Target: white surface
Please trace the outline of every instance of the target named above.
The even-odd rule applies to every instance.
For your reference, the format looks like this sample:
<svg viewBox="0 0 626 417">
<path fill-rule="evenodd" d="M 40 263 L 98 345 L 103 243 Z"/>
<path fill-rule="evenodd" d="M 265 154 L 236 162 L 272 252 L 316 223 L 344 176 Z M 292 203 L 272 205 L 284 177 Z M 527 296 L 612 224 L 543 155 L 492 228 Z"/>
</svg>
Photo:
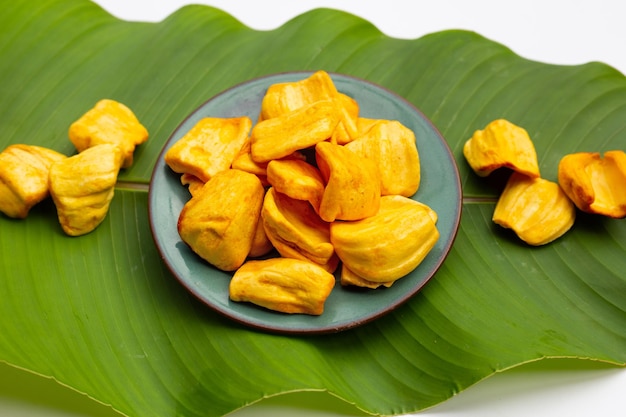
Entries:
<svg viewBox="0 0 626 417">
<path fill-rule="evenodd" d="M 250 27 L 263 30 L 276 28 L 295 16 L 314 8 L 325 7 L 344 10 L 367 19 L 389 36 L 412 39 L 436 31 L 448 29 L 466 29 L 475 31 L 510 48 L 524 57 L 548 63 L 565 64 L 579 64 L 591 61 L 601 61 L 609 64 L 626 74 L 626 55 L 624 51 L 626 3 L 615 0 L 597 0 L 593 2 L 577 0 L 559 1 L 526 0 L 515 4 L 492 0 L 431 0 L 427 1 L 403 0 L 197 0 L 192 3 L 207 4 L 228 12 Z M 498 374 L 472 387 L 450 400 L 432 409 L 413 416 L 462 417 L 506 417 L 549 416 L 585 417 L 589 416 L 626 417 L 626 369 L 539 369 L 532 367 Z M 128 20 L 159 21 L 191 0 L 97 0 L 99 4 L 116 16 Z M 234 413 L 232 417 L 284 417 L 297 415 L 301 417 L 334 417 L 350 415 L 335 413 L 323 405 L 301 408 L 291 402 L 279 398 L 266 401 Z M 78 417 L 76 413 L 45 409 L 4 396 L 0 393 L 0 416 L 25 417 Z"/>
</svg>

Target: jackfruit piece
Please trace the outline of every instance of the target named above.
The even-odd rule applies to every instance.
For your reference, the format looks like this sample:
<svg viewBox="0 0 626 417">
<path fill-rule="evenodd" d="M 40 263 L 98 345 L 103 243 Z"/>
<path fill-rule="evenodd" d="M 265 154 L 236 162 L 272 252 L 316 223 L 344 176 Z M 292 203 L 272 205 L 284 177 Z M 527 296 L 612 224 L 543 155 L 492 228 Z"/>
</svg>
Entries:
<svg viewBox="0 0 626 417">
<path fill-rule="evenodd" d="M 105 218 L 108 212 L 111 201 L 114 195 L 114 189 L 124 156 L 119 147 L 112 144 L 102 144 L 92 146 L 77 154 L 63 159 L 52 164 L 49 171 L 49 183 L 51 196 L 56 206 L 58 218 L 63 231 L 70 236 L 78 236 L 86 234 L 97 228 Z"/>
<path fill-rule="evenodd" d="M 505 228 L 513 230 L 520 239 L 530 245 L 537 246 L 549 243 L 566 233 L 574 223 L 576 214 L 574 205 L 557 183 L 540 178 L 531 178 L 520 173 L 513 173 L 509 179 L 496 205 L 492 218 L 493 222 Z"/>
<path fill-rule="evenodd" d="M 187 186 L 189 192 L 192 196 L 204 186 L 205 182 L 193 175 L 188 173 L 186 173 L 181 175 L 180 181 L 183 186 Z"/>
<path fill-rule="evenodd" d="M 104 99 L 97 102 L 95 106 L 70 125 L 69 132 L 69 138 L 79 152 L 96 145 L 103 144 L 113 144 L 119 147 L 123 156 L 122 168 L 129 168 L 133 162 L 133 156 L 136 146 L 146 142 L 149 136 L 147 129 L 141 124 L 133 112 L 125 105 L 116 101 L 108 99 Z"/>
<path fill-rule="evenodd" d="M 439 232 L 436 226 L 438 214 L 427 205 L 402 196 L 394 195 L 392 196 L 383 196 L 380 201 L 380 210 L 373 216 L 357 221 L 337 221 L 330 224 L 330 239 L 338 256 L 346 267 L 360 277 L 370 282 L 387 283 L 402 278 L 417 267 L 432 249 L 438 240 Z"/>
<path fill-rule="evenodd" d="M 265 260 L 254 260 L 248 261 L 235 272 L 230 282 L 229 289 L 229 296 L 232 301 L 239 302 L 249 302 L 268 309 L 289 314 L 298 314 L 321 315 L 324 311 L 325 303 L 335 284 L 334 276 L 315 263 L 303 260 L 287 258 L 272 258 Z"/>
<path fill-rule="evenodd" d="M 215 174 L 184 206 L 179 216 L 177 228 L 181 238 L 198 256 L 222 271 L 234 271 L 243 264 L 250 252 L 260 214 L 265 191 L 260 181 L 255 175 L 234 169 L 229 169 Z"/>
<path fill-rule="evenodd" d="M 252 258 L 256 258 L 264 256 L 270 253 L 274 248 L 266 233 L 264 228 L 262 216 L 259 216 L 255 230 L 250 251 L 248 256 Z"/>
<path fill-rule="evenodd" d="M 334 258 L 334 248 L 330 241 L 329 230 L 329 225 L 320 218 L 308 202 L 294 199 L 276 191 L 272 186 L 267 192 L 263 203 L 262 214 L 264 228 L 267 236 L 277 250 L 282 256 L 310 261 L 322 265 L 328 270 L 333 270 L 338 265 Z"/>
<path fill-rule="evenodd" d="M 317 212 L 319 210 L 325 187 L 324 179 L 317 168 L 303 160 L 290 160 L 284 159 L 270 161 L 267 167 L 267 180 L 273 186 L 275 190 L 294 199 L 308 201 Z"/>
<path fill-rule="evenodd" d="M 275 83 L 268 88 L 262 100 L 261 107 L 261 114 L 260 119 L 265 120 L 281 116 L 312 104 L 318 101 L 323 100 L 333 99 L 339 94 L 331 78 L 327 72 L 320 70 L 308 77 L 294 82 Z"/>
<path fill-rule="evenodd" d="M 376 289 L 380 287 L 391 287 L 396 280 L 385 282 L 376 282 L 367 280 L 355 273 L 351 270 L 344 264 L 342 264 L 341 272 L 340 277 L 340 284 L 345 287 L 352 286 L 367 288 L 372 289 Z"/>
<path fill-rule="evenodd" d="M 53 150 L 39 146 L 22 144 L 15 144 L 9 146 L 0 153 L 0 211 L 11 218 L 26 218 L 31 208 L 49 196 L 49 169 L 52 163 L 66 158 L 66 156 Z"/>
<path fill-rule="evenodd" d="M 626 217 L 626 153 L 620 150 L 606 151 L 603 158 L 596 152 L 582 152 L 567 155 L 561 159 L 558 169 L 558 182 L 567 195 L 581 211 L 605 216 L 618 219 Z"/>
<path fill-rule="evenodd" d="M 416 193 L 419 187 L 421 176 L 420 161 L 414 132 L 398 121 L 380 120 L 370 127 L 367 132 L 345 145 L 346 148 L 363 157 L 372 161 L 379 170 L 381 181 L 381 195 L 400 195 L 409 197 Z"/>
<path fill-rule="evenodd" d="M 333 100 L 320 100 L 283 115 L 259 122 L 254 126 L 250 137 L 251 143 L 251 154 L 252 160 L 258 163 L 268 162 L 275 159 L 281 159 L 297 151 L 311 147 L 330 138 L 340 119 L 340 114 L 337 110 Z"/>
<path fill-rule="evenodd" d="M 166 164 L 175 172 L 182 174 L 186 173 L 191 174 L 205 183 L 218 173 L 230 169 L 233 162 L 239 154 L 247 139 L 252 125 L 251 118 L 245 117 L 223 118 L 207 117 L 200 120 L 181 138 L 170 147 L 164 157 Z"/>
<path fill-rule="evenodd" d="M 379 170 L 370 159 L 361 157 L 344 146 L 333 144 L 329 142 L 322 142 L 317 144 L 315 148 L 317 165 L 326 184 L 319 210 L 320 217 L 327 222 L 332 222 L 336 220 L 359 220 L 376 214 L 380 205 L 381 195 L 381 183 Z"/>
<path fill-rule="evenodd" d="M 486 126 L 484 130 L 477 130 L 469 140 L 464 144 L 463 153 L 470 166 L 476 174 L 482 177 L 487 176 L 497 169 L 505 167 L 533 178 L 539 177 L 540 173 L 535 148 L 526 130 L 504 119 L 499 119 L 493 121 Z"/>
</svg>

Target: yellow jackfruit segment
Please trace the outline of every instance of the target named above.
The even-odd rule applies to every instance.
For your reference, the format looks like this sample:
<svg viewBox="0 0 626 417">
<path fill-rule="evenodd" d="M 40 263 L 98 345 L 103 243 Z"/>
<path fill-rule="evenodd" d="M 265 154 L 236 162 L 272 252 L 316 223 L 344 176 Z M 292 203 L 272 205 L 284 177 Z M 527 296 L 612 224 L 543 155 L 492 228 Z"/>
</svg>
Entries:
<svg viewBox="0 0 626 417">
<path fill-rule="evenodd" d="M 167 165 L 175 172 L 183 174 L 191 174 L 205 183 L 218 173 L 228 169 L 239 154 L 247 139 L 252 125 L 251 119 L 247 117 L 223 118 L 206 117 L 200 120 L 180 139 L 167 151 L 164 158 Z"/>
<path fill-rule="evenodd" d="M 200 190 L 203 186 L 206 183 L 190 173 L 186 173 L 181 175 L 181 185 L 187 186 L 188 190 L 192 196 L 196 194 L 196 192 Z"/>
<path fill-rule="evenodd" d="M 233 169 L 228 169 L 213 176 L 183 207 L 178 220 L 178 231 L 181 238 L 196 254 L 219 269 L 232 272 L 241 266 L 249 254 L 256 231 L 265 192 L 260 180 L 252 174 Z"/>
<path fill-rule="evenodd" d="M 498 119 L 491 122 L 482 130 L 477 130 L 469 140 L 464 144 L 463 153 L 470 166 L 476 174 L 482 177 L 487 176 L 497 169 L 505 167 L 533 178 L 539 177 L 540 173 L 535 148 L 526 130 L 504 119 Z"/>
<path fill-rule="evenodd" d="M 80 153 L 88 148 L 100 144 L 112 144 L 118 146 L 121 150 L 123 159 L 122 168 L 126 168 L 132 166 L 135 147 L 145 142 L 148 138 L 148 131 L 139 121 L 133 112 L 125 105 L 116 101 L 108 99 L 104 99 L 97 102 L 95 106 L 70 125 L 68 134 L 71 141 Z"/>
<path fill-rule="evenodd" d="M 380 122 L 380 119 L 366 118 L 362 117 L 358 117 L 357 122 L 357 137 L 361 136 L 365 134 L 376 124 Z"/>
<path fill-rule="evenodd" d="M 52 163 L 66 158 L 66 156 L 53 150 L 33 145 L 17 144 L 9 146 L 0 153 L 0 211 L 11 218 L 25 218 L 32 207 L 49 196 L 49 169 Z"/>
<path fill-rule="evenodd" d="M 111 144 L 100 144 L 88 148 L 78 154 L 60 160 L 52 164 L 49 171 L 49 179 L 50 193 L 57 209 L 59 221 L 64 232 L 71 236 L 78 236 L 86 234 L 92 231 L 105 219 L 112 199 L 114 195 L 114 189 L 124 156 L 119 147 Z"/>
<path fill-rule="evenodd" d="M 318 101 L 333 99 L 340 94 L 337 90 L 331 78 L 327 72 L 323 71 L 317 71 L 310 76 L 298 81 L 272 84 L 267 90 L 263 98 L 261 106 L 261 120 L 265 120 L 281 116 L 307 106 Z"/>
<path fill-rule="evenodd" d="M 320 100 L 288 113 L 269 119 L 260 122 L 253 127 L 251 135 L 251 154 L 252 160 L 258 163 L 268 162 L 274 159 L 281 159 L 297 151 L 308 148 L 328 139 L 332 134 L 340 119 L 340 115 L 337 111 L 335 104 L 332 100 Z"/>
<path fill-rule="evenodd" d="M 359 107 L 357 101 L 337 90 L 329 74 L 324 71 L 317 71 L 307 78 L 298 81 L 275 84 L 269 87 L 262 101 L 260 120 L 265 120 L 283 115 L 295 111 L 319 101 L 330 100 L 334 102 L 340 119 L 328 139 L 333 143 L 344 144 L 349 142 L 358 136 L 358 129 L 357 124 L 359 113 Z"/>
<path fill-rule="evenodd" d="M 495 223 L 505 228 L 512 229 L 524 242 L 534 246 L 543 245 L 551 242 L 560 237 L 570 229 L 574 222 L 576 213 L 574 205 L 557 183 L 540 178 L 531 178 L 519 173 L 513 173 L 509 179 L 506 186 L 497 203 L 492 219 Z"/>
<path fill-rule="evenodd" d="M 297 259 L 281 258 L 275 258 L 266 260 L 249 261 L 237 270 L 230 281 L 229 290 L 230 299 L 237 302 L 249 302 L 276 311 L 291 314 L 298 314 L 321 315 L 324 310 L 324 305 L 335 284 L 335 279 L 333 275 L 314 263 Z"/>
<path fill-rule="evenodd" d="M 260 163 L 253 160 L 251 154 L 251 146 L 249 136 L 244 143 L 238 154 L 233 161 L 231 167 L 237 169 L 251 173 L 256 175 L 261 178 L 262 177 L 266 177 L 267 173 L 267 162 Z"/>
<path fill-rule="evenodd" d="M 309 163 L 303 160 L 284 160 L 274 160 L 269 163 L 267 169 L 267 178 L 269 183 L 273 186 L 275 190 L 288 196 L 294 199 L 308 201 L 317 212 L 321 203 L 325 188 L 325 183 L 319 170 Z"/>
<path fill-rule="evenodd" d="M 397 121 L 381 120 L 376 122 L 364 133 L 351 142 L 344 146 L 360 156 L 371 160 L 380 172 L 382 195 L 401 195 L 407 197 L 414 195 L 418 190 L 420 182 L 420 162 L 414 132 Z"/>
<path fill-rule="evenodd" d="M 269 186 L 271 185 L 267 177 L 268 177 L 267 168 L 270 161 L 261 163 L 255 162 L 252 158 L 250 141 L 247 139 L 239 154 L 232 163 L 232 168 L 237 169 L 254 174 L 260 179 L 264 186 Z M 305 161 L 305 157 L 301 152 L 297 151 L 281 159 L 276 159 L 271 161 L 293 160 Z"/>
<path fill-rule="evenodd" d="M 262 211 L 263 224 L 267 237 L 282 256 L 292 258 L 308 260 L 317 264 L 324 265 L 326 269 L 334 269 L 336 263 L 333 258 L 334 248 L 330 241 L 329 230 L 329 225 L 320 218 L 308 202 L 294 199 L 276 191 L 273 187 L 267 191 L 264 201 Z"/>
<path fill-rule="evenodd" d="M 270 253 L 274 248 L 266 233 L 264 228 L 262 216 L 259 216 L 252 241 L 252 244 L 248 256 L 252 258 L 256 258 L 264 256 Z"/>
<path fill-rule="evenodd" d="M 357 101 L 345 94 L 339 93 L 335 99 L 338 110 L 341 116 L 340 120 L 331 137 L 330 141 L 337 144 L 342 145 L 350 142 L 359 136 L 358 126 L 359 108 Z"/>
<path fill-rule="evenodd" d="M 333 144 L 329 142 L 321 142 L 315 146 L 317 164 L 326 184 L 319 210 L 320 217 L 327 222 L 338 220 L 359 220 L 376 214 L 380 205 L 381 189 L 380 172 L 371 160 L 361 157 L 343 146 Z"/>
<path fill-rule="evenodd" d="M 340 281 L 341 285 L 346 287 L 351 286 L 362 287 L 366 288 L 375 289 L 383 286 L 388 288 L 391 287 L 396 280 L 385 282 L 378 282 L 370 281 L 358 275 L 351 270 L 343 263 L 341 269 Z"/>
<path fill-rule="evenodd" d="M 374 215 L 361 220 L 349 222 L 333 222 L 330 226 L 330 239 L 338 256 L 344 265 L 355 274 L 364 279 L 372 282 L 387 283 L 401 278 L 417 267 L 437 242 L 439 234 L 436 224 L 437 217 L 436 212 L 426 205 L 405 197 L 397 196 L 382 196 L 380 203 L 380 210 Z"/>
<path fill-rule="evenodd" d="M 599 153 L 584 152 L 567 155 L 561 159 L 558 169 L 558 181 L 567 195 L 580 210 L 589 213 L 602 215 L 617 219 L 626 217 L 626 152 L 619 150 L 605 151 L 603 159 Z"/>
</svg>

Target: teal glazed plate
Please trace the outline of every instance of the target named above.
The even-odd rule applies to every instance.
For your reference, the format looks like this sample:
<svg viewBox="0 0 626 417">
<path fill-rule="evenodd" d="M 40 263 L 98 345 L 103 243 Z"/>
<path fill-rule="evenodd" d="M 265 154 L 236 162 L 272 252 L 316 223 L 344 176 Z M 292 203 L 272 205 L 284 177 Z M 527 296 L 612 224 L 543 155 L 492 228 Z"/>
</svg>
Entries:
<svg viewBox="0 0 626 417">
<path fill-rule="evenodd" d="M 271 75 L 251 80 L 235 86 L 208 100 L 182 122 L 167 141 L 158 159 L 151 178 L 149 196 L 149 215 L 153 238 L 165 264 L 184 287 L 207 306 L 241 324 L 276 333 L 309 334 L 338 332 L 365 324 L 392 311 L 416 294 L 435 274 L 444 261 L 455 239 L 461 216 L 462 195 L 458 168 L 447 144 L 433 124 L 413 105 L 393 92 L 368 81 L 340 74 L 330 74 L 338 90 L 354 98 L 360 106 L 360 117 L 397 120 L 414 131 L 421 164 L 421 183 L 418 191 L 412 198 L 428 205 L 437 212 L 440 237 L 436 245 L 417 268 L 388 288 L 370 289 L 341 287 L 338 280 L 325 305 L 324 314 L 317 316 L 279 313 L 248 303 L 238 303 L 229 300 L 229 281 L 233 274 L 218 270 L 193 253 L 181 239 L 177 231 L 177 220 L 184 205 L 190 197 L 188 189 L 180 183 L 180 175 L 172 171 L 165 163 L 163 158 L 168 149 L 204 117 L 230 117 L 249 116 L 254 122 L 258 119 L 262 99 L 268 87 L 276 83 L 297 81 L 310 76 L 313 72 L 291 72 Z"/>
</svg>

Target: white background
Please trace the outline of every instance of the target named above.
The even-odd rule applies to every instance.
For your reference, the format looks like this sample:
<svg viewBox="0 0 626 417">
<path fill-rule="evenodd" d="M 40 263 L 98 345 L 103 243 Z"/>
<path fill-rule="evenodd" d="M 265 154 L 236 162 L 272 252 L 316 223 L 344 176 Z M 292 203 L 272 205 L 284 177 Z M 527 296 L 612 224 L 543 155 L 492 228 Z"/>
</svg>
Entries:
<svg viewBox="0 0 626 417">
<path fill-rule="evenodd" d="M 225 10 L 253 29 L 268 30 L 276 28 L 295 16 L 315 8 L 326 7 L 348 11 L 371 22 L 388 36 L 411 39 L 436 31 L 450 29 L 469 29 L 503 44 L 524 57 L 548 63 L 575 65 L 593 61 L 602 61 L 626 73 L 626 3 L 619 0 L 569 1 L 529 0 L 514 2 L 487 0 L 359 0 L 196 0 L 196 4 L 206 4 Z M 466 390 L 443 404 L 413 416 L 458 417 L 505 417 L 550 416 L 585 417 L 589 416 L 626 417 L 626 369 L 575 365 L 566 367 L 533 365 L 495 375 Z M 232 417 L 334 417 L 363 414 L 336 405 L 338 400 L 319 395 L 299 406 L 297 396 L 280 397 L 265 401 L 234 413 Z M 98 4 L 119 18 L 136 21 L 159 21 L 189 1 L 181 0 L 97 0 Z M 76 414 L 74 409 L 53 409 L 22 402 L 0 392 L 0 416 L 23 417 L 86 417 L 90 414 Z"/>
</svg>

